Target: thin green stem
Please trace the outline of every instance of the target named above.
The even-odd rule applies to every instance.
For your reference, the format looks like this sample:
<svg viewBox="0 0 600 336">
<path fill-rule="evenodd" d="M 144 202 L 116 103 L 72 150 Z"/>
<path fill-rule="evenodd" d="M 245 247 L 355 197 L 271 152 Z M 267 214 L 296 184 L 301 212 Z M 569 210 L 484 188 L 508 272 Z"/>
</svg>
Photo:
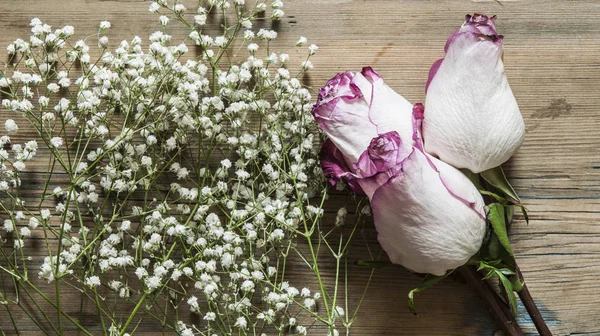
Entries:
<svg viewBox="0 0 600 336">
<path fill-rule="evenodd" d="M 141 307 L 148 295 L 148 294 L 149 293 L 145 292 L 139 300 L 137 304 L 134 308 L 126 322 L 121 329 L 119 336 L 123 336 L 126 333 L 127 329 L 135 317 L 138 311 Z"/>
</svg>

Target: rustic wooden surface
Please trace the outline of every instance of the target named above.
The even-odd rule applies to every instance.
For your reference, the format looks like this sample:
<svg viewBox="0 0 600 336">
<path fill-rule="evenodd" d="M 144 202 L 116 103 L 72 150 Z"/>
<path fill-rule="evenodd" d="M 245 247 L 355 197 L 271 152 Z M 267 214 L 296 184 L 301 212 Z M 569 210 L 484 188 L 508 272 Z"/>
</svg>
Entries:
<svg viewBox="0 0 600 336">
<path fill-rule="evenodd" d="M 280 26 L 279 50 L 292 45 L 301 34 L 320 46 L 319 52 L 313 59 L 315 67 L 308 80 L 317 88 L 338 71 L 359 69 L 370 64 L 383 76 L 388 84 L 414 103 L 424 100 L 424 86 L 430 64 L 442 56 L 445 40 L 462 21 L 466 13 L 479 12 L 498 15 L 498 29 L 505 37 L 505 63 L 507 73 L 527 126 L 527 136 L 519 152 L 507 165 L 509 176 L 528 207 L 531 221 L 527 226 L 519 216 L 510 233 L 514 249 L 529 286 L 553 332 L 557 335 L 600 335 L 600 136 L 600 2 L 596 0 L 567 1 L 563 0 L 475 0 L 471 1 L 415 0 L 392 1 L 374 0 L 296 0 L 286 2 L 286 15 Z M 406 295 L 421 279 L 400 268 L 387 268 L 377 272 L 354 329 L 354 335 L 500 335 L 482 303 L 462 284 L 448 280 L 417 296 L 419 317 L 411 316 L 406 306 Z M 30 18 L 37 17 L 56 27 L 68 24 L 75 26 L 79 36 L 94 35 L 100 20 L 110 20 L 113 25 L 109 35 L 112 47 L 122 39 L 135 35 L 146 36 L 159 28 L 156 16 L 147 12 L 148 1 L 63 0 L 2 0 L 0 4 L 0 44 L 2 48 L 15 39 L 28 36 Z M 525 330 L 536 335 L 523 309 L 520 320 Z M 353 273 L 358 283 L 365 279 L 367 269 Z M 372 227 L 366 235 L 373 239 Z"/>
</svg>

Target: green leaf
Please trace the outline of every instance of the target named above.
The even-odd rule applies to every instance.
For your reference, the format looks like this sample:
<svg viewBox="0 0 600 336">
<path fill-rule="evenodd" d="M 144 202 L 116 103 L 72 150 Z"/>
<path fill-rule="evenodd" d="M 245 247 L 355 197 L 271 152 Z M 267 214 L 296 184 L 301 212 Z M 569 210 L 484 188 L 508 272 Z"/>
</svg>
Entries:
<svg viewBox="0 0 600 336">
<path fill-rule="evenodd" d="M 490 270 L 483 278 L 483 280 L 487 280 L 491 278 L 495 275 L 495 272 L 492 270 Z"/>
<path fill-rule="evenodd" d="M 508 300 L 512 310 L 513 316 L 517 316 L 517 302 L 515 293 L 513 289 L 512 282 L 504 275 L 500 272 L 496 272 L 500 280 L 500 282 L 507 295 Z"/>
<path fill-rule="evenodd" d="M 425 276 L 425 277 L 418 287 L 412 290 L 408 294 L 408 302 L 409 310 L 415 315 L 417 315 L 416 308 L 414 302 L 414 294 L 422 291 L 431 286 L 436 284 L 445 278 L 453 272 L 451 271 L 441 276 L 434 276 L 429 274 Z"/>
<path fill-rule="evenodd" d="M 481 184 L 480 178 L 479 174 L 474 173 L 467 169 L 460 169 L 461 172 L 468 177 L 471 182 L 478 188 L 476 189 L 482 190 L 483 188 Z"/>
<path fill-rule="evenodd" d="M 504 249 L 500 243 L 500 242 L 497 236 L 493 231 L 487 243 L 487 252 L 489 254 L 485 257 L 495 260 L 501 259 L 501 251 Z"/>
<path fill-rule="evenodd" d="M 529 223 L 529 219 L 527 211 L 525 207 L 521 203 L 520 208 L 522 213 L 527 224 Z"/>
<path fill-rule="evenodd" d="M 513 220 L 514 210 L 514 206 L 505 206 L 505 211 L 506 221 L 507 227 L 509 227 Z M 527 221 L 527 218 L 526 219 Z"/>
<path fill-rule="evenodd" d="M 525 282 L 522 282 L 516 274 L 515 275 L 511 277 L 511 281 L 512 285 L 514 291 L 519 292 L 520 292 L 523 287 L 524 283 Z"/>
<path fill-rule="evenodd" d="M 500 243 L 509 254 L 513 256 L 512 249 L 508 238 L 506 226 L 505 217 L 504 206 L 499 203 L 494 203 L 489 206 L 488 219 L 492 226 L 493 230 L 497 237 Z"/>
<path fill-rule="evenodd" d="M 391 262 L 384 260 L 376 260 L 366 259 L 364 260 L 359 260 L 355 263 L 359 266 L 367 267 L 377 269 L 390 265 L 391 265 Z"/>
<path fill-rule="evenodd" d="M 498 269 L 498 272 L 502 273 L 504 275 L 513 275 L 516 273 L 511 270 L 507 268 L 500 268 L 502 269 Z"/>
<path fill-rule="evenodd" d="M 500 196 L 495 193 L 485 190 L 479 190 L 479 191 L 482 195 L 486 195 L 491 197 L 495 199 L 498 203 L 499 202 L 503 204 L 505 204 L 509 201 L 505 198 Z"/>
<path fill-rule="evenodd" d="M 481 173 L 481 177 L 488 183 L 502 192 L 516 203 L 521 204 L 520 199 L 508 181 L 503 171 L 501 166 L 487 170 Z"/>
</svg>

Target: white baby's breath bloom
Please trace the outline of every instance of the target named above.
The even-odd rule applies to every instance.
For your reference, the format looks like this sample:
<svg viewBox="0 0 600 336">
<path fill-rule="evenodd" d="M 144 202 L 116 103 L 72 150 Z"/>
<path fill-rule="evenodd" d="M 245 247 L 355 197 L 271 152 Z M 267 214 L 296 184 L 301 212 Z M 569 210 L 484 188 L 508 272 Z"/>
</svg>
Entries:
<svg viewBox="0 0 600 336">
<path fill-rule="evenodd" d="M 13 167 L 18 171 L 24 171 L 26 167 L 25 163 L 21 161 L 17 161 L 13 163 Z"/>
<path fill-rule="evenodd" d="M 35 217 L 31 217 L 28 224 L 29 228 L 34 229 L 38 227 L 40 223 L 40 221 Z"/>
<path fill-rule="evenodd" d="M 207 17 L 206 14 L 202 14 L 194 16 L 194 21 L 196 25 L 202 26 L 206 24 Z"/>
<path fill-rule="evenodd" d="M 284 15 L 285 14 L 284 11 L 278 8 L 276 9 L 274 9 L 271 15 L 271 19 L 276 20 L 277 20 L 281 19 Z"/>
<path fill-rule="evenodd" d="M 174 4 L 173 11 L 177 13 L 181 13 L 185 11 L 186 9 L 186 7 L 182 4 L 176 4 L 175 6 Z"/>
<path fill-rule="evenodd" d="M 109 40 L 107 36 L 103 36 L 99 38 L 98 42 L 98 46 L 103 49 L 108 47 L 108 44 Z"/>
<path fill-rule="evenodd" d="M 347 213 L 348 213 L 346 208 L 344 207 L 343 207 L 339 209 L 336 216 L 335 223 L 336 226 L 340 226 L 344 225 L 346 219 Z"/>
<path fill-rule="evenodd" d="M 94 275 L 94 276 L 87 277 L 85 281 L 87 286 L 92 287 L 90 288 L 95 288 L 101 285 L 101 282 L 99 277 Z"/>
<path fill-rule="evenodd" d="M 306 60 L 302 62 L 302 66 L 303 70 L 309 70 L 313 68 L 313 65 L 311 61 L 310 60 Z"/>
<path fill-rule="evenodd" d="M 10 134 L 15 134 L 18 130 L 19 128 L 15 121 L 13 119 L 9 119 L 5 121 L 5 127 L 6 131 Z"/>
<path fill-rule="evenodd" d="M 256 52 L 259 48 L 258 44 L 254 43 L 252 43 L 247 46 L 248 51 L 252 54 Z"/>
<path fill-rule="evenodd" d="M 207 312 L 203 318 L 204 320 L 209 321 L 215 321 L 216 317 L 216 314 L 213 312 Z"/>
<path fill-rule="evenodd" d="M 55 148 L 59 148 L 63 146 L 64 142 L 64 140 L 60 137 L 54 137 L 50 139 L 50 144 Z"/>
<path fill-rule="evenodd" d="M 223 48 L 221 47 L 223 47 L 227 44 L 228 40 L 225 36 L 219 36 L 215 38 L 214 41 L 215 46 Z"/>
<path fill-rule="evenodd" d="M 15 228 L 13 221 L 10 219 L 5 219 L 3 225 L 3 230 L 7 232 L 13 232 Z"/>
<path fill-rule="evenodd" d="M 60 87 L 60 86 L 55 83 L 49 83 L 47 86 L 48 91 L 50 91 L 52 93 L 57 93 L 59 91 Z"/>
<path fill-rule="evenodd" d="M 166 26 L 168 24 L 169 20 L 169 18 L 167 16 L 163 15 L 159 17 L 159 21 L 162 26 Z"/>
<path fill-rule="evenodd" d="M 62 33 L 63 33 L 65 37 L 69 37 L 73 35 L 74 33 L 74 27 L 69 25 L 62 27 Z"/>
<path fill-rule="evenodd" d="M 12 82 L 10 78 L 5 77 L 1 77 L 3 78 L 0 78 L 0 88 L 5 88 L 9 86 Z"/>
<path fill-rule="evenodd" d="M 266 3 L 262 2 L 258 2 L 256 6 L 256 10 L 259 12 L 265 11 L 267 7 Z"/>
<path fill-rule="evenodd" d="M 149 12 L 154 13 L 158 12 L 160 8 L 160 5 L 156 2 L 152 2 L 149 7 Z"/>
<path fill-rule="evenodd" d="M 42 219 L 47 220 L 51 215 L 49 210 L 47 209 L 43 209 L 40 211 L 40 215 Z"/>
<path fill-rule="evenodd" d="M 238 317 L 234 325 L 235 326 L 241 329 L 246 329 L 247 327 L 247 321 L 245 317 Z"/>
<path fill-rule="evenodd" d="M 251 20 L 247 19 L 243 19 L 241 22 L 241 26 L 246 29 L 251 29 L 253 25 Z"/>
<path fill-rule="evenodd" d="M 21 227 L 20 232 L 20 236 L 24 238 L 27 238 L 31 236 L 31 232 L 29 228 L 27 227 Z"/>
<path fill-rule="evenodd" d="M 303 36 L 302 35 L 296 43 L 296 46 L 300 47 L 301 46 L 302 46 L 307 43 L 307 38 Z"/>
<path fill-rule="evenodd" d="M 22 249 L 24 246 L 24 241 L 21 239 L 15 239 L 13 243 L 13 247 L 16 249 Z"/>
</svg>

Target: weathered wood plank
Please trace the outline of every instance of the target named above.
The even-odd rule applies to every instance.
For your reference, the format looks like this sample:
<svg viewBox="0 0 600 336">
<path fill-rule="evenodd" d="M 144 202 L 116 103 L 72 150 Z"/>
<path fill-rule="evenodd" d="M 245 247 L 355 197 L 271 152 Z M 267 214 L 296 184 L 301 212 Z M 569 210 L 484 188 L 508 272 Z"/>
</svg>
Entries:
<svg viewBox="0 0 600 336">
<path fill-rule="evenodd" d="M 280 38 L 276 45 L 279 50 L 289 50 L 300 34 L 321 47 L 313 60 L 315 67 L 309 77 L 310 83 L 317 88 L 338 71 L 358 69 L 364 65 L 371 65 L 384 76 L 388 84 L 413 102 L 424 101 L 424 86 L 430 64 L 442 55 L 445 39 L 462 21 L 464 14 L 475 11 L 498 14 L 498 29 L 506 38 L 505 62 L 508 75 L 527 125 L 526 140 L 516 157 L 507 165 L 510 177 L 527 205 L 531 218 L 529 226 L 519 219 L 513 226 L 511 236 L 517 256 L 532 293 L 539 303 L 552 331 L 558 335 L 600 334 L 600 293 L 597 279 L 600 275 L 600 135 L 600 57 L 600 2 L 593 0 L 571 1 L 552 0 L 528 1 L 473 1 L 295 0 L 286 4 L 286 17 L 279 28 Z M 406 293 L 418 284 L 419 278 L 400 268 L 392 267 L 378 270 L 354 330 L 355 335 L 493 335 L 497 330 L 481 302 L 462 284 L 447 281 L 417 296 L 419 317 L 411 316 L 406 307 Z M 0 1 L 0 48 L 18 37 L 27 37 L 29 20 L 36 16 L 53 25 L 74 25 L 79 36 L 93 35 L 100 20 L 110 20 L 113 24 L 109 35 L 112 47 L 121 39 L 139 35 L 143 37 L 158 29 L 157 17 L 147 13 L 147 1 L 123 1 L 76 0 L 68 2 L 45 0 Z M 355 269 L 351 288 L 361 289 L 369 270 Z M 365 229 L 366 242 L 376 249 L 374 228 Z M 356 244 L 353 254 L 358 258 L 366 255 L 365 244 L 361 241 Z M 174 29 L 173 35 L 184 36 L 184 29 Z M 6 315 L 0 311 L 0 323 L 4 326 Z M 533 330 L 527 320 L 522 319 L 527 330 Z M 27 139 L 30 134 L 23 132 L 19 135 Z M 299 269 L 294 276 L 304 276 Z M 150 330 L 153 326 L 145 325 L 143 330 Z M 301 54 L 291 53 L 299 59 Z"/>
</svg>

